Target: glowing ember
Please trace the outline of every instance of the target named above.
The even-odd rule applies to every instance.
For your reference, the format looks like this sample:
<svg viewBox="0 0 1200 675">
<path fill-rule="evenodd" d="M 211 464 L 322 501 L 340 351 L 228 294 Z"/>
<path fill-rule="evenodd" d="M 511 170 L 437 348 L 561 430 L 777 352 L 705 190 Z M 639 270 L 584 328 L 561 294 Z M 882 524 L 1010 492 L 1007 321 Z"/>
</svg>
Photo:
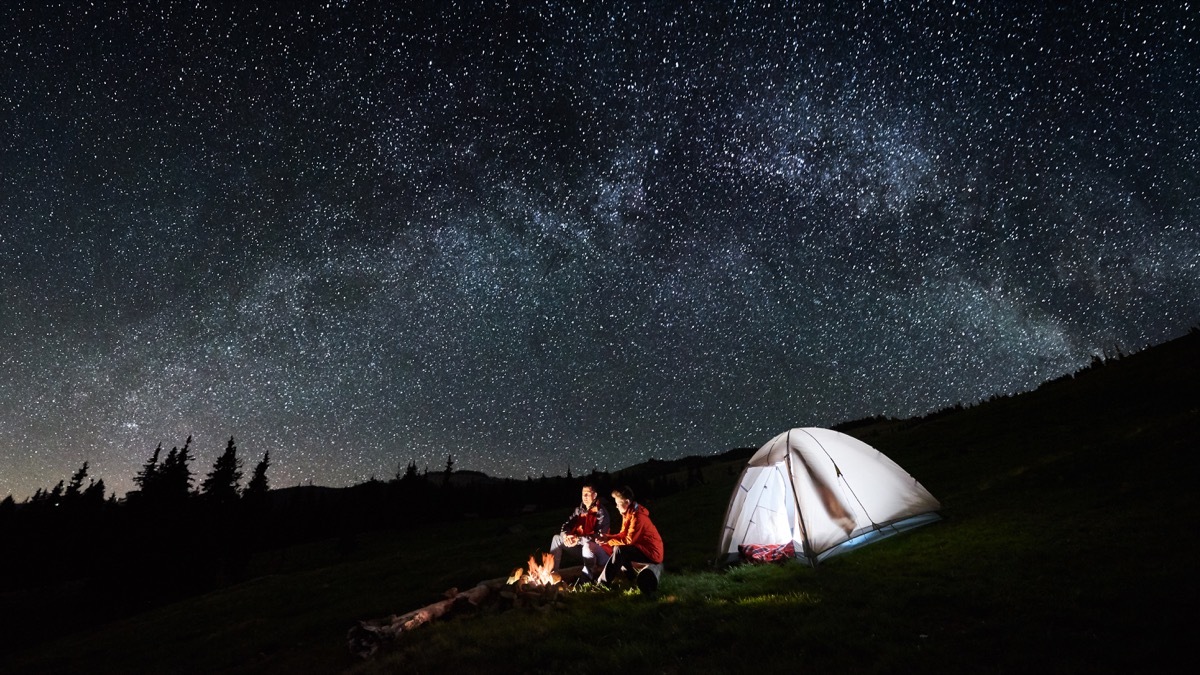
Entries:
<svg viewBox="0 0 1200 675">
<path fill-rule="evenodd" d="M 524 577 L 524 581 L 526 585 L 535 586 L 547 586 L 559 584 L 562 580 L 560 575 L 553 571 L 554 563 L 553 555 L 548 553 L 543 553 L 541 564 L 539 564 L 534 556 L 530 556 L 528 563 L 528 572 Z"/>
</svg>

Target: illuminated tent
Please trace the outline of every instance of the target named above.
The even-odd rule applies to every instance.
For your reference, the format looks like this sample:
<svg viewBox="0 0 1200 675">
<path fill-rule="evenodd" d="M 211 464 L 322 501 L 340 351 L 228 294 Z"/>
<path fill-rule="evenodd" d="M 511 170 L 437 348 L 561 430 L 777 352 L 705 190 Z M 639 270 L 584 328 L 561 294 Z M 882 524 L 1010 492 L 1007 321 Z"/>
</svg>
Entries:
<svg viewBox="0 0 1200 675">
<path fill-rule="evenodd" d="M 750 458 L 731 497 L 721 535 L 718 562 L 731 562 L 740 558 L 767 560 L 795 557 L 814 566 L 829 557 L 897 533 L 938 520 L 939 502 L 907 472 L 879 451 L 851 436 L 823 428 L 794 428 L 771 439 Z"/>
</svg>

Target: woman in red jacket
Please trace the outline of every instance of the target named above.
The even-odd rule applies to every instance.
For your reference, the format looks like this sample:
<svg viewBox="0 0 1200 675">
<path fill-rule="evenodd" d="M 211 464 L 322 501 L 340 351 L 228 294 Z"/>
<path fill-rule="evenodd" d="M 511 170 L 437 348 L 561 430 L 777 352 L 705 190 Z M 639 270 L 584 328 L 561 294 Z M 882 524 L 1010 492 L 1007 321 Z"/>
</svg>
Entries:
<svg viewBox="0 0 1200 675">
<path fill-rule="evenodd" d="M 638 578 L 634 563 L 651 564 L 661 564 L 664 558 L 663 542 L 656 527 L 651 520 L 649 510 L 643 506 L 635 502 L 632 490 L 627 486 L 613 490 L 612 494 L 618 510 L 622 516 L 620 531 L 612 534 L 606 539 L 602 539 L 601 543 L 607 551 L 611 546 L 611 556 L 599 579 L 602 584 L 609 586 L 619 573 L 631 581 Z"/>
</svg>

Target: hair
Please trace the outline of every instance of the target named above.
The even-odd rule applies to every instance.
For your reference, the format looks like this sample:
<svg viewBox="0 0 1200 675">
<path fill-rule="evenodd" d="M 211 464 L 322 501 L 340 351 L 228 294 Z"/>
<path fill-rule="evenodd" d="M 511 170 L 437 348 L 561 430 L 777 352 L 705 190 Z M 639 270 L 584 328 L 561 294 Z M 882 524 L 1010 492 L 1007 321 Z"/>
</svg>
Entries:
<svg viewBox="0 0 1200 675">
<path fill-rule="evenodd" d="M 614 488 L 612 492 L 613 496 L 619 496 L 624 499 L 630 501 L 634 501 L 634 492 L 628 485 L 617 488 Z"/>
</svg>

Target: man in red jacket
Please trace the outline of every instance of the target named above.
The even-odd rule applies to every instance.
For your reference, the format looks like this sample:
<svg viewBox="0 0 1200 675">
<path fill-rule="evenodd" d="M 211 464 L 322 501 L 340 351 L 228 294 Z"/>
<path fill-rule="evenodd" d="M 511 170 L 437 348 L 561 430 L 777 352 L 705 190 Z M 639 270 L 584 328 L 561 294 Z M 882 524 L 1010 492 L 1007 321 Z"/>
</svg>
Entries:
<svg viewBox="0 0 1200 675">
<path fill-rule="evenodd" d="M 590 581 L 608 561 L 608 551 L 602 547 L 601 542 L 609 536 L 610 529 L 608 512 L 599 501 L 598 493 L 592 485 L 586 483 L 581 490 L 581 504 L 572 512 L 571 517 L 560 527 L 560 532 L 553 537 L 550 550 L 554 558 L 554 570 L 560 569 L 564 549 L 572 549 L 578 547 L 584 563 L 584 574 Z"/>
<path fill-rule="evenodd" d="M 611 556 L 599 579 L 602 584 L 609 585 L 621 574 L 631 581 L 637 580 L 639 568 L 649 564 L 662 564 L 664 557 L 664 548 L 660 534 L 650 518 L 649 510 L 635 501 L 632 490 L 627 486 L 613 490 L 612 494 L 618 510 L 622 516 L 621 530 L 600 541 L 607 551 L 611 548 Z M 635 569 L 635 562 L 641 564 Z"/>
</svg>

